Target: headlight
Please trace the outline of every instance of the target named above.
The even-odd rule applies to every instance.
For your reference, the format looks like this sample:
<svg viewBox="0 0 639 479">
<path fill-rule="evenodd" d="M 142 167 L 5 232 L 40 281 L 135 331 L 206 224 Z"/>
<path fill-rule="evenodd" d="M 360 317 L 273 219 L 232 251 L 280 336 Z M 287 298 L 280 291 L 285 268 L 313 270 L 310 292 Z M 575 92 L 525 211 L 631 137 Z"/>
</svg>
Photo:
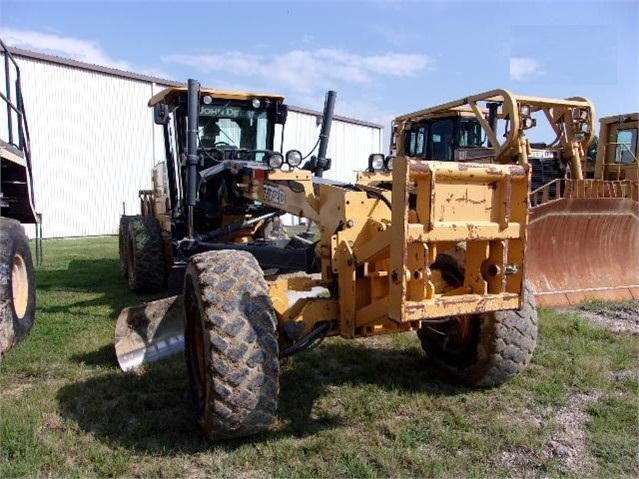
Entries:
<svg viewBox="0 0 639 479">
<path fill-rule="evenodd" d="M 521 105 L 520 110 L 520 112 L 522 116 L 526 117 L 530 116 L 531 111 L 529 105 Z"/>
<path fill-rule="evenodd" d="M 522 122 L 522 128 L 524 129 L 528 129 L 533 127 L 536 126 L 536 119 L 535 119 L 528 117 L 526 118 L 524 118 Z"/>
<path fill-rule="evenodd" d="M 261 104 L 260 100 L 258 98 L 254 98 L 252 101 L 252 104 L 253 108 L 259 108 Z"/>
<path fill-rule="evenodd" d="M 203 103 L 207 105 L 211 104 L 213 100 L 211 96 L 209 95 L 205 95 L 202 99 Z"/>
<path fill-rule="evenodd" d="M 382 154 L 371 154 L 370 156 L 369 154 L 368 162 L 369 170 L 375 171 L 379 171 L 383 169 L 384 167 L 384 155 Z"/>
<path fill-rule="evenodd" d="M 269 156 L 268 160 L 268 164 L 270 168 L 276 169 L 281 167 L 283 163 L 283 156 L 278 153 L 274 153 Z"/>
<path fill-rule="evenodd" d="M 302 153 L 296 150 L 289 150 L 286 154 L 286 161 L 291 167 L 295 167 L 299 166 L 302 161 Z"/>
<path fill-rule="evenodd" d="M 387 156 L 385 160 L 385 168 L 390 171 L 392 171 L 393 167 L 393 164 L 394 156 Z"/>
</svg>

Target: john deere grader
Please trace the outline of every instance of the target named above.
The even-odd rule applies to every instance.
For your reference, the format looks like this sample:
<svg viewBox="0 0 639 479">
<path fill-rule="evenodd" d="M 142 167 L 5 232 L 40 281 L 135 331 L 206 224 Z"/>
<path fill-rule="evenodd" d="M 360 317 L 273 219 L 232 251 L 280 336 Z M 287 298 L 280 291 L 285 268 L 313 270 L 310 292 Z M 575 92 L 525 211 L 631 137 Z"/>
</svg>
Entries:
<svg viewBox="0 0 639 479">
<path fill-rule="evenodd" d="M 140 344 L 147 344 L 144 361 L 158 358 L 182 332 L 191 393 L 199 426 L 210 440 L 250 435 L 267 429 L 274 418 L 278 404 L 280 359 L 309 348 L 325 337 L 338 336 L 349 339 L 397 332 L 416 331 L 428 358 L 456 379 L 475 386 L 495 386 L 521 372 L 531 360 L 537 337 L 537 316 L 533 294 L 525 277 L 525 250 L 530 178 L 525 140 L 506 144 L 508 165 L 427 161 L 408 156 L 403 134 L 398 135 L 396 157 L 370 156 L 368 171 L 359 173 L 354 184 L 338 183 L 320 177 L 327 163 L 321 154 L 308 165 L 300 165 L 297 153 L 282 154 L 265 148 L 248 160 L 235 157 L 242 149 L 230 132 L 225 145 L 214 143 L 208 148 L 203 140 L 208 108 L 216 118 L 221 106 L 234 104 L 227 91 L 218 99 L 214 90 L 200 90 L 198 82 L 189 80 L 187 89 L 169 89 L 151 100 L 157 118 L 173 117 L 178 158 L 167 157 L 177 168 L 167 167 L 168 187 L 152 198 L 151 218 L 165 219 L 166 229 L 155 226 L 153 244 L 162 244 L 162 231 L 174 252 L 168 270 L 181 260 L 185 263 L 181 293 L 122 311 L 116 330 L 116 350 L 124 369 L 134 366 L 125 359 Z M 313 255 L 297 273 L 283 273 L 276 263 L 260 267 L 259 247 L 277 248 L 271 239 L 252 238 L 252 222 L 241 217 L 248 241 L 221 242 L 221 225 L 209 232 L 197 230 L 197 209 L 212 211 L 227 204 L 209 200 L 219 188 L 247 202 L 243 208 L 258 207 L 305 217 L 319 227 L 319 240 L 303 248 Z M 267 145 L 283 104 L 275 100 L 263 129 Z M 237 100 L 257 105 L 265 101 L 265 96 L 238 94 Z M 400 134 L 408 126 L 400 119 L 397 123 Z M 515 104 L 509 114 L 520 113 Z"/>
</svg>

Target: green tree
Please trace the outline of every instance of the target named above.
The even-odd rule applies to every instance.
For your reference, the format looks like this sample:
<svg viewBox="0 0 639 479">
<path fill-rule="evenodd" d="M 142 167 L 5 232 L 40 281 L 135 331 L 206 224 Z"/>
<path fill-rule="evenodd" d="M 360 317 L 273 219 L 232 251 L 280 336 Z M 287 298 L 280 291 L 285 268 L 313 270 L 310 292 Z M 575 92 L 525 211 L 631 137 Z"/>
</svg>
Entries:
<svg viewBox="0 0 639 479">
<path fill-rule="evenodd" d="M 592 140 L 587 149 L 587 154 L 586 152 L 587 160 L 587 164 L 593 167 L 596 161 L 596 160 L 598 145 L 598 137 L 599 136 L 595 135 Z"/>
</svg>

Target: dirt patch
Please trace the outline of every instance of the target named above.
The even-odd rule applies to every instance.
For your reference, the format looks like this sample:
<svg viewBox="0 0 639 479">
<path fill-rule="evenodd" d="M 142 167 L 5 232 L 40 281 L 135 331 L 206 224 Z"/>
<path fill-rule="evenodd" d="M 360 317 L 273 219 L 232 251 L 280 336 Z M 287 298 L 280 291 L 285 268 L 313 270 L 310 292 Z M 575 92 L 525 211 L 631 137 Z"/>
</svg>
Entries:
<svg viewBox="0 0 639 479">
<path fill-rule="evenodd" d="M 596 461 L 589 451 L 586 442 L 587 433 L 586 428 L 589 417 L 585 409 L 588 405 L 598 401 L 602 396 L 601 391 L 595 391 L 588 394 L 576 394 L 571 397 L 566 405 L 558 409 L 547 407 L 540 411 L 527 410 L 525 414 L 527 424 L 536 427 L 541 427 L 544 422 L 553 421 L 555 425 L 554 431 L 546 442 L 545 448 L 536 451 L 526 447 L 514 447 L 500 453 L 490 462 L 508 467 L 511 471 L 510 477 L 548 477 L 542 473 L 545 464 L 552 460 L 559 462 L 567 472 L 576 473 L 580 475 L 586 475 L 595 468 Z"/>
<path fill-rule="evenodd" d="M 35 384 L 35 382 L 29 382 L 25 383 L 22 383 L 10 385 L 4 389 L 0 391 L 0 399 L 14 399 L 21 396 L 25 391 L 32 388 Z"/>
<path fill-rule="evenodd" d="M 627 334 L 634 336 L 639 336 L 639 301 L 626 303 L 617 305 L 613 304 L 607 304 L 594 308 L 588 307 L 573 311 L 581 317 L 601 327 L 618 333 Z"/>
<path fill-rule="evenodd" d="M 557 458 L 560 463 L 572 472 L 586 472 L 594 466 L 595 462 L 586 445 L 586 424 L 589 416 L 585 410 L 587 405 L 598 401 L 603 394 L 599 391 L 594 391 L 587 394 L 578 394 L 571 397 L 567 405 L 559 409 L 554 416 L 557 426 L 557 430 L 547 442 L 549 456 Z"/>
</svg>

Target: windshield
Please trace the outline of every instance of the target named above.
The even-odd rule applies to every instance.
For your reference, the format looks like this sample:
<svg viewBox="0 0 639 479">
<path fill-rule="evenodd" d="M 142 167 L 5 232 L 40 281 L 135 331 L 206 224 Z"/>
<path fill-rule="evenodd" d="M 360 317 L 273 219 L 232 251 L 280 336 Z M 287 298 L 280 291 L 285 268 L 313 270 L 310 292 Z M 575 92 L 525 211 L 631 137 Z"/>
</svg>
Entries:
<svg viewBox="0 0 639 479">
<path fill-rule="evenodd" d="M 220 149 L 233 148 L 252 150 L 263 150 L 270 149 L 268 115 L 266 109 L 256 109 L 249 106 L 224 106 L 202 105 L 200 110 L 199 125 L 199 138 L 200 146 L 207 149 L 216 148 Z M 260 162 L 264 154 L 257 154 L 255 159 Z"/>
</svg>

